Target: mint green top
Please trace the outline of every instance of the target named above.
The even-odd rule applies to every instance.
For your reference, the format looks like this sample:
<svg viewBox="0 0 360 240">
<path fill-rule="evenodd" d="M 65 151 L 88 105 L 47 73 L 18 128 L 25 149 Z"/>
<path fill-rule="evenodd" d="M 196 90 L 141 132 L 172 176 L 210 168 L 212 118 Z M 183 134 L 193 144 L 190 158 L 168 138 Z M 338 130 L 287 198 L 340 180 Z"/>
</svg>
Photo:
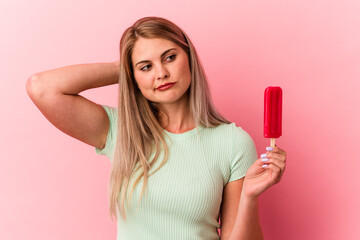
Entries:
<svg viewBox="0 0 360 240">
<path fill-rule="evenodd" d="M 124 223 L 118 212 L 117 233 L 117 240 L 183 240 L 187 239 L 198 240 L 220 240 L 218 230 L 220 226 L 218 222 L 224 187 L 227 183 L 244 177 L 247 170 L 258 158 L 255 145 L 248 133 L 241 128 L 232 123 L 230 124 L 222 124 L 214 128 L 198 127 L 184 133 L 176 134 L 163 130 L 170 138 L 165 138 L 168 144 L 170 152 L 168 161 L 164 166 L 148 179 L 148 190 L 144 192 L 139 205 L 138 203 L 143 181 L 141 181 L 134 190 L 130 208 L 125 207 L 127 219 Z M 106 155 L 112 163 L 115 150 L 117 127 L 117 108 L 102 105 L 108 115 L 110 124 L 106 145 L 102 150 L 95 148 L 97 154 Z M 163 158 L 162 153 L 154 169 L 158 167 Z M 130 187 L 134 183 L 130 181 Z"/>
</svg>

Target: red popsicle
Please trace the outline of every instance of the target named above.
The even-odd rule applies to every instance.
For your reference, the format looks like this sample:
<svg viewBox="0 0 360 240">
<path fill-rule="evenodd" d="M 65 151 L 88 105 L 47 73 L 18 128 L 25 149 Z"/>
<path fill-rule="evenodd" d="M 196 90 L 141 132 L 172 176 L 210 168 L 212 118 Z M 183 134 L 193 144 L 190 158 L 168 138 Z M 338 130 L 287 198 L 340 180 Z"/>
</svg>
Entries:
<svg viewBox="0 0 360 240">
<path fill-rule="evenodd" d="M 275 138 L 279 138 L 282 134 L 282 90 L 279 86 L 273 87 L 271 86 L 265 89 L 264 98 L 264 138 L 271 138 L 270 146 L 275 146 Z"/>
</svg>

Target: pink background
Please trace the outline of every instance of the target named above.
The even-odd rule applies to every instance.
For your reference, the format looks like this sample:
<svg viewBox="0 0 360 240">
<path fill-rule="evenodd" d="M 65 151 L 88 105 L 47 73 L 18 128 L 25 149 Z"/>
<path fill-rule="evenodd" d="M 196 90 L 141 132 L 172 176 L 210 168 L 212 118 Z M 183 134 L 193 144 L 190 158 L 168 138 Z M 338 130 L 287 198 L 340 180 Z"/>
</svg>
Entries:
<svg viewBox="0 0 360 240">
<path fill-rule="evenodd" d="M 167 18 L 182 27 L 195 44 L 209 79 L 215 104 L 226 117 L 244 128 L 253 137 L 260 155 L 270 143 L 263 136 L 263 91 L 268 86 L 280 85 L 284 92 L 283 117 L 283 135 L 276 143 L 289 153 L 286 171 L 281 182 L 264 192 L 260 199 L 261 221 L 266 240 L 328 239 L 360 239 L 360 195 L 359 190 L 360 176 L 359 141 L 360 127 L 359 95 L 360 80 L 360 4 L 358 0 L 274 1 L 204 1 L 185 0 L 177 3 L 170 1 L 82 1 L 67 0 L 57 1 L 9 1 L 0 2 L 0 37 L 1 89 L 0 99 L 2 112 L 0 145 L 3 149 L 0 160 L 0 239 L 62 240 L 67 239 L 116 239 L 116 223 L 111 221 L 108 211 L 107 189 L 111 163 L 106 157 L 97 155 L 93 147 L 70 137 L 57 129 L 43 116 L 26 94 L 25 82 L 31 74 L 53 68 L 80 63 L 115 61 L 119 56 L 119 40 L 124 30 L 139 18 L 153 15 Z M 98 103 L 117 106 L 117 85 L 84 91 L 82 95 Z"/>
</svg>

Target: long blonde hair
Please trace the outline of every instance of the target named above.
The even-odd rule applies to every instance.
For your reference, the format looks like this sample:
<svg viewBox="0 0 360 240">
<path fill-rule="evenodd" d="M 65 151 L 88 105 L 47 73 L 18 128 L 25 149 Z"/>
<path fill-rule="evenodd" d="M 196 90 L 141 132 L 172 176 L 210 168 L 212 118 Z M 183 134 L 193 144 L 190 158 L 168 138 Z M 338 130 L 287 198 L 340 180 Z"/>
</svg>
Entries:
<svg viewBox="0 0 360 240">
<path fill-rule="evenodd" d="M 110 177 L 109 192 L 110 215 L 117 219 L 117 208 L 120 209 L 121 216 L 126 222 L 125 205 L 125 201 L 131 176 L 142 167 L 142 171 L 133 185 L 130 198 L 136 185 L 143 178 L 144 182 L 139 201 L 140 200 L 147 185 L 148 178 L 157 171 L 167 162 L 169 151 L 163 135 L 163 129 L 159 122 L 159 110 L 149 100 L 145 98 L 137 87 L 134 77 L 131 56 L 134 45 L 138 38 L 162 38 L 173 42 L 183 49 L 188 55 L 191 74 L 191 83 L 187 93 L 189 93 L 190 114 L 193 116 L 196 126 L 200 125 L 204 127 L 214 127 L 224 123 L 231 123 L 218 113 L 213 105 L 207 80 L 205 73 L 196 52 L 195 48 L 189 38 L 182 29 L 170 21 L 166 19 L 158 17 L 146 17 L 138 20 L 123 33 L 120 42 L 119 96 L 118 97 L 118 129 L 115 153 L 113 158 Z M 165 152 L 162 164 L 152 174 L 148 175 L 148 172 L 158 159 L 162 148 Z M 156 151 L 154 157 L 149 163 L 148 159 L 155 149 Z"/>
</svg>

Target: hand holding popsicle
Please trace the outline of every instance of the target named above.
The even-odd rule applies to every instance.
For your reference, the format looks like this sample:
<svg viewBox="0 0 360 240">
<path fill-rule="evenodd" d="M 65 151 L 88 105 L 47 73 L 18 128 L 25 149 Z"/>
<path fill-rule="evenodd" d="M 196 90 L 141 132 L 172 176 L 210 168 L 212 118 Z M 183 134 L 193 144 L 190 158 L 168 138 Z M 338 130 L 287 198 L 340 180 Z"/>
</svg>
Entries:
<svg viewBox="0 0 360 240">
<path fill-rule="evenodd" d="M 242 191 L 247 198 L 257 198 L 260 194 L 273 185 L 281 181 L 281 179 L 285 170 L 286 162 L 286 151 L 285 151 L 277 146 L 273 147 L 266 147 L 267 152 L 261 155 L 261 157 L 247 170 L 244 181 Z"/>
<path fill-rule="evenodd" d="M 242 190 L 246 197 L 251 198 L 255 198 L 271 186 L 279 182 L 281 179 L 285 169 L 286 163 L 286 152 L 275 145 L 275 138 L 279 138 L 282 134 L 282 89 L 279 87 L 269 87 L 265 89 L 264 100 L 264 138 L 271 138 L 271 146 L 266 148 L 267 152 L 261 155 L 261 156 L 247 171 L 244 181 L 243 190 Z"/>
</svg>

